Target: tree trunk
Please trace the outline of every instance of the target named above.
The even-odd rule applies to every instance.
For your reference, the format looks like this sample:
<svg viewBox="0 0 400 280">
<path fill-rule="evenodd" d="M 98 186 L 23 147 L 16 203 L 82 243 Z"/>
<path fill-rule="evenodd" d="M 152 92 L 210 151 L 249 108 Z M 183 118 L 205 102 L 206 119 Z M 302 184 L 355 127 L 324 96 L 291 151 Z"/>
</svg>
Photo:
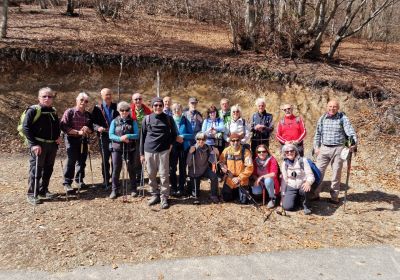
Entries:
<svg viewBox="0 0 400 280">
<path fill-rule="evenodd" d="M 46 0 L 39 0 L 39 4 L 41 9 L 47 9 L 47 5 Z"/>
<path fill-rule="evenodd" d="M 187 18 L 191 18 L 190 9 L 190 7 L 189 0 L 185 0 L 184 3 L 185 1 L 185 6 L 187 17 Z"/>
<path fill-rule="evenodd" d="M 253 48 L 255 44 L 255 18 L 256 14 L 255 9 L 255 5 L 254 0 L 246 0 L 246 7 L 245 22 L 245 26 L 246 36 L 250 42 L 250 48 Z"/>
<path fill-rule="evenodd" d="M 73 16 L 74 12 L 74 1 L 72 0 L 67 0 L 67 9 L 66 14 L 69 16 Z"/>
<path fill-rule="evenodd" d="M 268 1 L 269 9 L 269 30 L 272 35 L 273 32 L 274 34 L 276 30 L 275 27 L 275 7 L 274 0 L 270 0 Z"/>
<path fill-rule="evenodd" d="M 8 13 L 8 0 L 3 0 L 2 18 L 1 27 L 1 38 L 6 38 L 7 33 L 7 29 Z"/>
</svg>

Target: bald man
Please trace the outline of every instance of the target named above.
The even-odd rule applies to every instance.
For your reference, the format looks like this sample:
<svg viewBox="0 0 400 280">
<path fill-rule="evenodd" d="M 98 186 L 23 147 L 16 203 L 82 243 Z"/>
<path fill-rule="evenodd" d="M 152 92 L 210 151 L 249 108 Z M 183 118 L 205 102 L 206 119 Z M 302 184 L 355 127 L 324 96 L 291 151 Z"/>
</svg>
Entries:
<svg viewBox="0 0 400 280">
<path fill-rule="evenodd" d="M 110 164 L 111 152 L 109 149 L 109 127 L 113 119 L 117 117 L 119 114 L 117 110 L 117 104 L 112 102 L 113 97 L 113 93 L 111 89 L 107 88 L 103 88 L 100 92 L 100 96 L 101 98 L 100 103 L 95 106 L 92 112 L 93 124 L 95 132 L 96 131 L 99 138 L 99 146 L 102 157 L 102 166 L 103 182 L 105 189 L 109 189 L 111 186 L 111 177 Z"/>
<path fill-rule="evenodd" d="M 339 204 L 339 194 L 343 161 L 340 157 L 341 152 L 348 141 L 349 143 L 350 149 L 354 150 L 357 144 L 357 139 L 355 131 L 346 115 L 342 112 L 338 112 L 340 107 L 338 101 L 332 100 L 327 103 L 327 112 L 320 117 L 318 121 L 314 139 L 314 150 L 317 157 L 317 166 L 320 170 L 323 177 L 329 164 L 332 166 L 332 176 L 330 192 L 331 196 L 330 203 Z M 318 200 L 321 189 L 320 185 L 314 192 L 314 198 Z"/>
</svg>

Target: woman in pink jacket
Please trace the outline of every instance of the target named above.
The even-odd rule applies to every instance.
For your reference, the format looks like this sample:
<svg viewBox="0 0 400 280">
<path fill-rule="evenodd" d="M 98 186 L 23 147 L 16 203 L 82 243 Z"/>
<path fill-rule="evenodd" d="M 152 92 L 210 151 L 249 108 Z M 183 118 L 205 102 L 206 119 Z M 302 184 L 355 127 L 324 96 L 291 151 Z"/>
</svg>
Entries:
<svg viewBox="0 0 400 280">
<path fill-rule="evenodd" d="M 256 150 L 256 156 L 253 163 L 254 168 L 253 171 L 253 177 L 255 181 L 254 185 L 252 189 L 253 194 L 261 194 L 264 187 L 267 190 L 269 201 L 266 208 L 274 208 L 276 199 L 280 191 L 280 185 L 278 175 L 279 167 L 277 161 L 270 153 L 266 145 L 262 144 L 257 146 Z"/>
</svg>

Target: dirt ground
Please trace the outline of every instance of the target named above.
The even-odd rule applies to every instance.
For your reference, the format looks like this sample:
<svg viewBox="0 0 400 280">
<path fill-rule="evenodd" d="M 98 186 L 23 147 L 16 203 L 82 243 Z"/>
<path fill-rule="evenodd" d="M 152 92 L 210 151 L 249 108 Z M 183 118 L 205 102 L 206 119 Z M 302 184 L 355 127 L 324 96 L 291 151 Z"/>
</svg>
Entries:
<svg viewBox="0 0 400 280">
<path fill-rule="evenodd" d="M 63 191 L 60 159 L 57 159 L 53 176 L 50 186 L 50 190 L 60 195 L 55 201 L 48 201 L 36 207 L 35 214 L 32 206 L 25 201 L 28 164 L 26 156 L 3 154 L 0 158 L 0 215 L 2 219 L 0 226 L 0 267 L 4 269 L 14 269 L 31 268 L 50 271 L 68 270 L 78 266 L 107 265 L 115 267 L 122 263 L 137 263 L 160 259 L 180 258 L 194 256 L 227 255 L 237 255 L 255 252 L 265 252 L 289 249 L 364 246 L 374 244 L 389 244 L 400 247 L 400 197 L 400 192 L 384 185 L 375 185 L 366 179 L 366 172 L 358 167 L 353 168 L 346 211 L 343 205 L 336 206 L 327 202 L 330 193 L 322 193 L 323 199 L 312 206 L 313 212 L 312 216 L 304 216 L 302 211 L 288 213 L 288 218 L 272 213 L 264 223 L 269 211 L 262 207 L 260 211 L 250 205 L 246 206 L 232 203 L 210 204 L 208 198 L 209 190 L 207 181 L 202 182 L 202 204 L 198 206 L 192 205 L 190 200 L 172 198 L 170 210 L 161 211 L 158 206 L 148 207 L 146 198 L 129 198 L 129 203 L 123 203 L 122 198 L 110 200 L 107 193 L 99 186 L 101 175 L 101 160 L 97 157 L 93 159 L 94 186 L 80 194 L 79 199 L 71 196 L 67 202 Z M 88 167 L 86 183 L 91 184 L 91 175 Z"/>
</svg>

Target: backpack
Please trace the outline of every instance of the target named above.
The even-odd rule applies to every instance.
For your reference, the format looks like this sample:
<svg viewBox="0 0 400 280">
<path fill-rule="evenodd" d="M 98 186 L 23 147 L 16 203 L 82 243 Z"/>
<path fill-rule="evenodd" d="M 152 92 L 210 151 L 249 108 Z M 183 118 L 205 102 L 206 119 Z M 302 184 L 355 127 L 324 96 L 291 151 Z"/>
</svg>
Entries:
<svg viewBox="0 0 400 280">
<path fill-rule="evenodd" d="M 311 187 L 314 189 L 319 186 L 322 180 L 322 176 L 321 172 L 315 164 L 311 159 L 306 158 L 312 171 L 315 178 L 315 180 Z M 303 156 L 302 158 L 301 156 L 299 161 L 301 169 L 304 170 L 304 165 Z"/>
<path fill-rule="evenodd" d="M 25 119 L 28 109 L 34 109 L 35 111 L 35 115 L 33 120 L 32 123 L 33 124 L 38 120 L 42 113 L 40 105 L 33 105 L 24 110 L 20 117 L 17 128 L 18 133 L 23 141 L 23 142 L 26 146 L 28 143 L 26 136 L 23 130 L 23 123 Z M 48 114 L 53 114 L 56 111 L 54 107 L 52 107 L 54 111 L 54 112 L 45 112 Z"/>
</svg>

